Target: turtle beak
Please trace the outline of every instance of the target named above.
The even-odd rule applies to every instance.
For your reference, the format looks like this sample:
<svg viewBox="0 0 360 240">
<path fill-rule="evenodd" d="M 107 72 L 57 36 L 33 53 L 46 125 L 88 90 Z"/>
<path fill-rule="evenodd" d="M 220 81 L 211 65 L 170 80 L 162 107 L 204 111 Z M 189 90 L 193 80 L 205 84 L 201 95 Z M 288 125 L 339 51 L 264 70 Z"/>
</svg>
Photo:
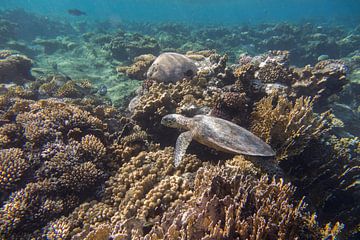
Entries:
<svg viewBox="0 0 360 240">
<path fill-rule="evenodd" d="M 171 115 L 167 115 L 163 117 L 161 121 L 161 124 L 168 127 L 174 127 L 172 128 L 176 127 L 176 122 L 173 116 Z"/>
</svg>

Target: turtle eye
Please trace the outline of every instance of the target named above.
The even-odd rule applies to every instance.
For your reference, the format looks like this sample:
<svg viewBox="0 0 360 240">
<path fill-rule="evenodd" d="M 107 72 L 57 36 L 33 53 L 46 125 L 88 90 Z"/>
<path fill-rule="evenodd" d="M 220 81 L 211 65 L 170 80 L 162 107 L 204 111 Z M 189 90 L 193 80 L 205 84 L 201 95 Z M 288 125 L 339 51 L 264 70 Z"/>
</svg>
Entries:
<svg viewBox="0 0 360 240">
<path fill-rule="evenodd" d="M 183 74 L 187 77 L 190 77 L 194 75 L 194 72 L 190 69 L 188 70 Z"/>
</svg>

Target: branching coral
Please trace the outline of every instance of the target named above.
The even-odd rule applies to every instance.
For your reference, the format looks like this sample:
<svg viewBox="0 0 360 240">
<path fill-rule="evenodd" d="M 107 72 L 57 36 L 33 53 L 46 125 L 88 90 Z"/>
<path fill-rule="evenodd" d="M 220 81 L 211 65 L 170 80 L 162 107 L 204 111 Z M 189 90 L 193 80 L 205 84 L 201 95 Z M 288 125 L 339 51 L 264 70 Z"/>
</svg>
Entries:
<svg viewBox="0 0 360 240">
<path fill-rule="evenodd" d="M 345 225 L 345 229 L 348 234 L 352 232 L 356 234 L 359 221 L 359 214 L 360 209 L 357 200 L 360 195 L 359 188 L 360 143 L 358 138 L 338 138 L 333 136 L 322 140 L 312 141 L 304 150 L 302 154 L 292 159 L 282 162 L 282 168 L 288 172 L 289 179 L 297 186 L 299 194 L 305 195 L 309 198 L 312 205 L 317 209 L 320 221 L 324 222 L 329 221 L 342 221 Z"/>
<path fill-rule="evenodd" d="M 296 96 L 310 96 L 317 97 L 317 101 L 323 101 L 333 94 L 339 93 L 342 89 L 344 85 L 348 82 L 346 76 L 347 68 L 343 62 L 334 60 L 325 60 L 316 64 L 314 68 L 307 66 L 301 69 L 293 69 L 294 77 L 293 82 L 291 86 L 292 90 Z"/>
<path fill-rule="evenodd" d="M 17 148 L 12 148 L 8 149 L 4 149 L 0 150 L 0 190 L 3 191 L 11 189 L 17 181 L 19 181 L 29 167 L 29 164 L 25 158 L 23 153 L 21 149 Z"/>
<path fill-rule="evenodd" d="M 265 176 L 258 180 L 250 176 L 245 176 L 239 173 L 239 170 L 213 167 L 206 169 L 199 169 L 195 181 L 194 194 L 190 200 L 183 204 L 178 204 L 177 207 L 166 212 L 159 226 L 153 227 L 147 237 L 158 239 L 272 239 L 317 239 L 321 238 L 319 229 L 312 216 L 304 210 L 305 206 L 303 200 L 294 206 L 291 201 L 294 191 L 290 184 L 286 184 L 281 180 L 269 179 Z"/>
<path fill-rule="evenodd" d="M 300 154 L 308 144 L 310 140 L 319 138 L 322 134 L 328 130 L 328 124 L 326 120 L 328 113 L 325 113 L 318 117 L 312 110 L 313 103 L 311 99 L 302 97 L 298 99 L 293 103 L 284 97 L 280 96 L 276 99 L 273 95 L 265 98 L 256 103 L 255 108 L 251 115 L 252 119 L 251 127 L 251 131 L 268 143 L 277 151 L 277 159 L 280 160 Z"/>
<path fill-rule="evenodd" d="M 167 85 L 160 83 L 154 83 L 146 93 L 141 96 L 133 112 L 132 117 L 135 120 L 146 130 L 152 131 L 160 129 L 160 121 L 163 116 L 167 114 L 176 112 L 182 114 L 187 114 L 190 109 L 190 111 L 200 109 L 203 107 L 211 107 L 214 103 L 214 96 L 211 96 L 205 92 L 206 81 L 200 78 L 196 78 L 189 81 L 183 81 L 177 82 L 175 85 L 171 84 Z"/>
<path fill-rule="evenodd" d="M 124 73 L 128 76 L 128 77 L 133 79 L 142 80 L 146 79 L 146 75 L 147 71 L 155 59 L 155 56 L 151 54 L 144 54 L 146 55 L 141 55 L 137 57 L 135 57 L 132 65 L 128 67 L 124 67 L 120 66 L 115 69 L 119 72 Z"/>
<path fill-rule="evenodd" d="M 16 121 L 18 123 L 24 128 L 26 137 L 29 141 L 34 142 L 43 141 L 50 138 L 56 138 L 56 136 L 66 136 L 70 129 L 78 128 L 81 131 L 82 130 L 87 133 L 92 130 L 103 129 L 103 124 L 99 119 L 94 117 L 89 113 L 71 105 L 55 101 L 39 101 L 28 106 L 32 111 L 21 113 L 17 116 Z"/>
</svg>

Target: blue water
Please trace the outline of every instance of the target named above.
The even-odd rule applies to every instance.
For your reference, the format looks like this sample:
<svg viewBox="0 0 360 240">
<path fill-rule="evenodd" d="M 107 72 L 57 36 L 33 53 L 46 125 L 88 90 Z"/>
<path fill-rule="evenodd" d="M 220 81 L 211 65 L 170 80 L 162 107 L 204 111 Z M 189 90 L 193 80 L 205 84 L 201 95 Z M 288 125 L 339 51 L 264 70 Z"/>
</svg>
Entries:
<svg viewBox="0 0 360 240">
<path fill-rule="evenodd" d="M 86 12 L 87 16 L 82 18 L 97 20 L 110 20 L 115 22 L 127 20 L 132 21 L 143 21 L 154 22 L 175 21 L 191 23 L 210 24 L 229 24 L 248 23 L 271 22 L 283 21 L 294 22 L 305 21 L 310 20 L 322 23 L 326 22 L 339 23 L 346 25 L 356 25 L 360 23 L 360 0 L 255 0 L 225 0 L 221 1 L 209 0 L 175 0 L 171 1 L 167 0 L 79 0 L 1 0 L 1 9 L 22 8 L 26 10 L 50 16 L 69 19 L 79 19 L 67 14 L 67 9 L 72 8 L 76 8 Z"/>
</svg>

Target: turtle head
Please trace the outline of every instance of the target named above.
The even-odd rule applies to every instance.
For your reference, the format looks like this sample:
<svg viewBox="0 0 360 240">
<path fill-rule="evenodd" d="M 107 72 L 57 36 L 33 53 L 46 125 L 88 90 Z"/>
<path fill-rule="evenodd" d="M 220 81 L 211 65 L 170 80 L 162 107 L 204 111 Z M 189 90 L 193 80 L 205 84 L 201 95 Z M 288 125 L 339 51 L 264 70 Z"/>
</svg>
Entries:
<svg viewBox="0 0 360 240">
<path fill-rule="evenodd" d="M 187 120 L 189 119 L 181 115 L 177 114 L 169 114 L 167 115 L 166 115 L 162 118 L 161 123 L 162 125 L 173 128 L 186 129 L 187 129 Z"/>
</svg>

